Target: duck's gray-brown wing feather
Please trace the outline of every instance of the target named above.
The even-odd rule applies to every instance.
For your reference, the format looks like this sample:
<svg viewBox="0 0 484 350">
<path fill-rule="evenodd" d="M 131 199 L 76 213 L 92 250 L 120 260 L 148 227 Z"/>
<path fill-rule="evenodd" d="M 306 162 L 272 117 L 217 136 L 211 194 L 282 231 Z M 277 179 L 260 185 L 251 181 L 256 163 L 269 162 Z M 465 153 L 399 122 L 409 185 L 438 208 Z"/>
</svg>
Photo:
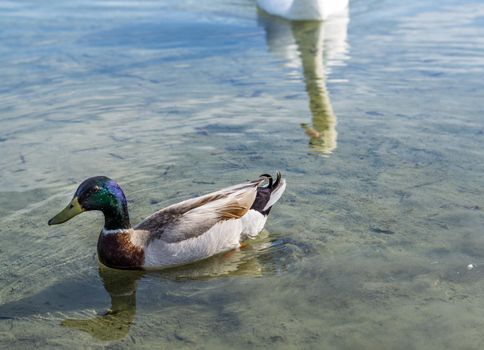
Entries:
<svg viewBox="0 0 484 350">
<path fill-rule="evenodd" d="M 220 190 L 206 195 L 181 202 L 160 210 L 151 215 L 134 228 L 138 230 L 145 230 L 150 232 L 150 239 L 160 239 L 170 243 L 179 242 L 188 239 L 196 237 L 207 231 L 218 222 L 224 220 L 237 219 L 245 215 L 255 201 L 257 189 L 266 179 L 264 176 L 254 181 L 241 184 Z"/>
</svg>

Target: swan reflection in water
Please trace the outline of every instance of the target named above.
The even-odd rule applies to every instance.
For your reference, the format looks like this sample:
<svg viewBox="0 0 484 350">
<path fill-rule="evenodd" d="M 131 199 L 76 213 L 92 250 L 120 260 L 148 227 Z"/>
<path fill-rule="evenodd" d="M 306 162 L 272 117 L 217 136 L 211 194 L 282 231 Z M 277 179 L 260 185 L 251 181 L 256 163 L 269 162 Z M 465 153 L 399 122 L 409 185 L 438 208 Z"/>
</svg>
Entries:
<svg viewBox="0 0 484 350">
<path fill-rule="evenodd" d="M 265 28 L 268 50 L 275 56 L 283 60 L 285 66 L 293 72 L 302 68 L 306 90 L 309 100 L 309 106 L 312 117 L 311 123 L 304 123 L 300 125 L 309 138 L 310 147 L 323 155 L 330 155 L 337 148 L 337 133 L 336 129 L 337 119 L 333 110 L 329 94 L 326 85 L 326 77 L 333 66 L 342 65 L 347 58 L 348 47 L 347 42 L 347 28 L 349 21 L 348 8 L 344 12 L 323 22 L 317 21 L 289 21 L 268 15 L 259 10 L 259 23 Z"/>
<path fill-rule="evenodd" d="M 61 324 L 66 327 L 82 331 L 99 340 L 114 340 L 124 338 L 128 333 L 136 314 L 136 293 L 138 281 L 144 277 L 167 279 L 176 281 L 197 280 L 203 280 L 228 276 L 245 276 L 258 277 L 265 273 L 273 273 L 284 267 L 279 265 L 272 259 L 280 248 L 284 249 L 284 242 L 276 241 L 270 242 L 267 232 L 263 231 L 259 237 L 241 250 L 236 250 L 210 258 L 204 261 L 188 265 L 157 272 L 113 270 L 100 265 L 99 274 L 104 286 L 111 298 L 111 307 L 108 311 L 90 318 L 75 319 L 71 318 L 63 320 Z"/>
</svg>

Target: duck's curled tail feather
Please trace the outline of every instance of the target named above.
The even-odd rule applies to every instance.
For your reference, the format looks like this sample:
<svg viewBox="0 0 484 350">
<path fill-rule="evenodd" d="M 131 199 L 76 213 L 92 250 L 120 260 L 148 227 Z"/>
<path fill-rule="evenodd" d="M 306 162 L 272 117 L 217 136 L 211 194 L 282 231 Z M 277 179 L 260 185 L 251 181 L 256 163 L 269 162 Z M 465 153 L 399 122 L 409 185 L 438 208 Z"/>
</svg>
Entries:
<svg viewBox="0 0 484 350">
<path fill-rule="evenodd" d="M 271 175 L 265 174 L 261 175 L 260 178 L 266 178 L 269 183 L 265 186 L 257 188 L 257 193 L 255 201 L 250 209 L 256 210 L 257 211 L 265 216 L 269 214 L 271 207 L 279 200 L 283 193 L 286 187 L 286 181 L 282 178 L 282 174 L 278 171 L 276 176 L 276 180 L 274 182 Z"/>
<path fill-rule="evenodd" d="M 243 229 L 241 235 L 241 240 L 254 237 L 258 235 L 262 231 L 267 220 L 268 215 L 272 207 L 281 197 L 286 187 L 286 183 L 280 172 L 277 172 L 276 180 L 274 181 L 271 175 L 265 174 L 261 175 L 257 181 L 261 184 L 261 180 L 265 180 L 265 186 L 263 185 L 257 188 L 256 197 L 250 209 L 241 219 Z"/>
</svg>

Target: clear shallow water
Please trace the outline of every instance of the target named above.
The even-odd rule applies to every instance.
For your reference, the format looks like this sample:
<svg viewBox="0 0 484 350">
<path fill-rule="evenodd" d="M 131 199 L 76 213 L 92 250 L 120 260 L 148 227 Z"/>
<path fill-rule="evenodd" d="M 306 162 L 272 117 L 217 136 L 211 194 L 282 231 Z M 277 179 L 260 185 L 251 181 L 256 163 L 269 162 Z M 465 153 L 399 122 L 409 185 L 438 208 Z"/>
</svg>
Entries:
<svg viewBox="0 0 484 350">
<path fill-rule="evenodd" d="M 433 3 L 388 1 L 352 2 L 349 17 L 323 24 L 292 24 L 257 13 L 253 2 L 79 2 L 0 2 L 0 153 L 0 232 L 0 346 L 10 348 L 78 348 L 119 347 L 240 348 L 252 347 L 393 349 L 430 348 L 478 348 L 483 341 L 484 278 L 483 193 L 484 157 L 481 91 L 484 66 L 484 6 L 478 2 L 456 1 Z M 60 227 L 47 227 L 46 221 L 68 202 L 78 183 L 88 176 L 104 174 L 117 179 L 127 194 L 133 223 L 167 204 L 278 169 L 284 172 L 289 184 L 284 198 L 272 212 L 266 232 L 246 249 L 175 270 L 145 274 L 100 270 L 95 251 L 102 218 L 95 213 L 85 214 Z"/>
</svg>

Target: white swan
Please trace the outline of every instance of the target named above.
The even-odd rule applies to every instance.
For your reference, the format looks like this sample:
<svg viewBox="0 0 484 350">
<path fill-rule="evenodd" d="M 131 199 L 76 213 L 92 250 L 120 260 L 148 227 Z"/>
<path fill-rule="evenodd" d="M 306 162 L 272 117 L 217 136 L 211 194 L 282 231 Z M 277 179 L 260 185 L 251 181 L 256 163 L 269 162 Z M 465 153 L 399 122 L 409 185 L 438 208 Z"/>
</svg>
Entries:
<svg viewBox="0 0 484 350">
<path fill-rule="evenodd" d="M 257 0 L 257 5 L 261 9 L 269 14 L 291 20 L 326 20 L 329 16 L 338 15 L 344 12 L 348 6 L 348 0 Z"/>
</svg>

